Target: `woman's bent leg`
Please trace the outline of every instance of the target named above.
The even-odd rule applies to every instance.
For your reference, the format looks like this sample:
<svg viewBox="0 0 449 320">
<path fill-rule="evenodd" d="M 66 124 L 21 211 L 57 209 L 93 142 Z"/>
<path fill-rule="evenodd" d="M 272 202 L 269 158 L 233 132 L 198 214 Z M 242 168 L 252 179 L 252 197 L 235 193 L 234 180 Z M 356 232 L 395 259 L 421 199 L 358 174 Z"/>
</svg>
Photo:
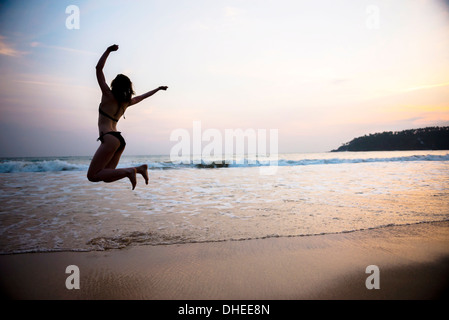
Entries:
<svg viewBox="0 0 449 320">
<path fill-rule="evenodd" d="M 116 151 L 115 153 L 109 162 L 106 166 L 105 169 L 115 169 L 117 165 L 124 150 L 124 148 L 121 149 Z M 136 172 L 142 175 L 144 179 L 146 184 L 148 185 L 149 178 L 148 175 L 148 165 L 145 164 L 134 168 L 138 171 Z"/>
<path fill-rule="evenodd" d="M 108 183 L 116 181 L 125 178 L 129 178 L 132 185 L 132 187 L 133 191 L 135 187 L 137 182 L 136 177 L 136 172 L 137 172 L 136 168 L 124 168 L 120 169 L 103 169 L 96 173 L 94 178 L 99 180 L 97 181 L 102 181 Z"/>
<path fill-rule="evenodd" d="M 89 181 L 96 182 L 100 181 L 109 182 L 117 181 L 126 177 L 129 178 L 133 188 L 134 189 L 136 185 L 136 168 L 129 168 L 119 169 L 107 168 L 107 165 L 113 160 L 117 150 L 120 144 L 118 140 L 112 136 L 104 136 L 104 142 L 100 146 L 92 159 L 90 166 L 88 170 L 87 177 Z"/>
</svg>

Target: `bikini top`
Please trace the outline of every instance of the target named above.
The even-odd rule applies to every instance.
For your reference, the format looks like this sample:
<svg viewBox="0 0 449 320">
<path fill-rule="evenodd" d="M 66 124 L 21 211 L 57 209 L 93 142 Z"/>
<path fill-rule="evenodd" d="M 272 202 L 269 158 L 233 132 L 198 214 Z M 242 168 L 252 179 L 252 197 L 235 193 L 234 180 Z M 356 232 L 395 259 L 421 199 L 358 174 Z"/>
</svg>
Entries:
<svg viewBox="0 0 449 320">
<path fill-rule="evenodd" d="M 104 116 L 110 119 L 115 122 L 119 122 L 117 121 L 119 120 L 112 117 L 109 114 L 105 113 L 99 106 L 99 113 Z"/>
</svg>

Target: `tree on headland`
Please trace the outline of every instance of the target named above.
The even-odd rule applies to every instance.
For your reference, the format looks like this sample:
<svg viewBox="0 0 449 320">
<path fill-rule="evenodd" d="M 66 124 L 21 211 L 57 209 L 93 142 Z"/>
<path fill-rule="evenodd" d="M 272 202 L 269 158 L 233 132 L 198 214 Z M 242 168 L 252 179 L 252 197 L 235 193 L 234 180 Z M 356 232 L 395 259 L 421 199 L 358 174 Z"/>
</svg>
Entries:
<svg viewBox="0 0 449 320">
<path fill-rule="evenodd" d="M 449 150 L 449 127 L 425 127 L 427 128 L 414 129 L 391 132 L 392 131 L 386 132 L 371 134 L 356 138 L 344 144 L 331 152 L 350 151 L 370 151 L 421 150 Z"/>
</svg>

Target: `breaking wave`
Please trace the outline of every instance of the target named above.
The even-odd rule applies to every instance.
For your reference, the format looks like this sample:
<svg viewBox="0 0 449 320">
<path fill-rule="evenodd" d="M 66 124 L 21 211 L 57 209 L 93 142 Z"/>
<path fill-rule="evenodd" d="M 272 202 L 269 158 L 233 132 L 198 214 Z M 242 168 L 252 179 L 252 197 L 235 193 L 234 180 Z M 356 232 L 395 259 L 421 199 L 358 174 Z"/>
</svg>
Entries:
<svg viewBox="0 0 449 320">
<path fill-rule="evenodd" d="M 273 162 L 248 158 L 247 157 L 226 162 L 222 161 L 209 161 L 205 160 L 197 161 L 191 161 L 188 163 L 174 163 L 170 161 L 168 157 L 157 157 L 154 160 L 151 156 L 145 157 L 123 157 L 119 167 L 133 166 L 138 164 L 147 163 L 150 170 L 179 169 L 186 168 L 203 169 L 214 168 L 257 167 L 273 165 L 282 166 L 300 166 L 317 165 L 348 164 L 386 162 L 434 161 L 449 161 L 449 154 L 438 155 L 430 154 L 403 156 L 393 156 L 393 153 L 386 157 L 370 157 L 366 155 L 358 157 L 345 156 L 344 153 L 340 155 L 332 158 L 326 157 L 292 159 L 288 159 L 288 155 L 283 155 L 277 160 Z M 0 173 L 29 172 L 49 172 L 72 171 L 87 171 L 89 165 L 90 159 L 86 157 L 72 157 L 68 158 L 52 158 L 54 159 L 40 158 L 0 159 Z M 354 152 L 350 155 L 354 156 Z"/>
</svg>

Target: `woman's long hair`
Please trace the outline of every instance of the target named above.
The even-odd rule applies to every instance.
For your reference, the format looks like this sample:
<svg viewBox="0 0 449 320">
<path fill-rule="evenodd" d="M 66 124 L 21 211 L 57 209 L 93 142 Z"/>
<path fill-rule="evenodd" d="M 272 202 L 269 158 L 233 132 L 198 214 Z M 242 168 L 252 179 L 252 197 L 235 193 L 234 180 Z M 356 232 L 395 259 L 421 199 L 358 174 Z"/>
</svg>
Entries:
<svg viewBox="0 0 449 320">
<path fill-rule="evenodd" d="M 131 99 L 133 94 L 135 93 L 133 90 L 132 83 L 128 77 L 122 74 L 118 74 L 111 84 L 111 90 L 113 95 L 117 101 L 120 107 L 116 114 L 122 109 L 124 108 L 124 103 L 129 103 Z"/>
</svg>

